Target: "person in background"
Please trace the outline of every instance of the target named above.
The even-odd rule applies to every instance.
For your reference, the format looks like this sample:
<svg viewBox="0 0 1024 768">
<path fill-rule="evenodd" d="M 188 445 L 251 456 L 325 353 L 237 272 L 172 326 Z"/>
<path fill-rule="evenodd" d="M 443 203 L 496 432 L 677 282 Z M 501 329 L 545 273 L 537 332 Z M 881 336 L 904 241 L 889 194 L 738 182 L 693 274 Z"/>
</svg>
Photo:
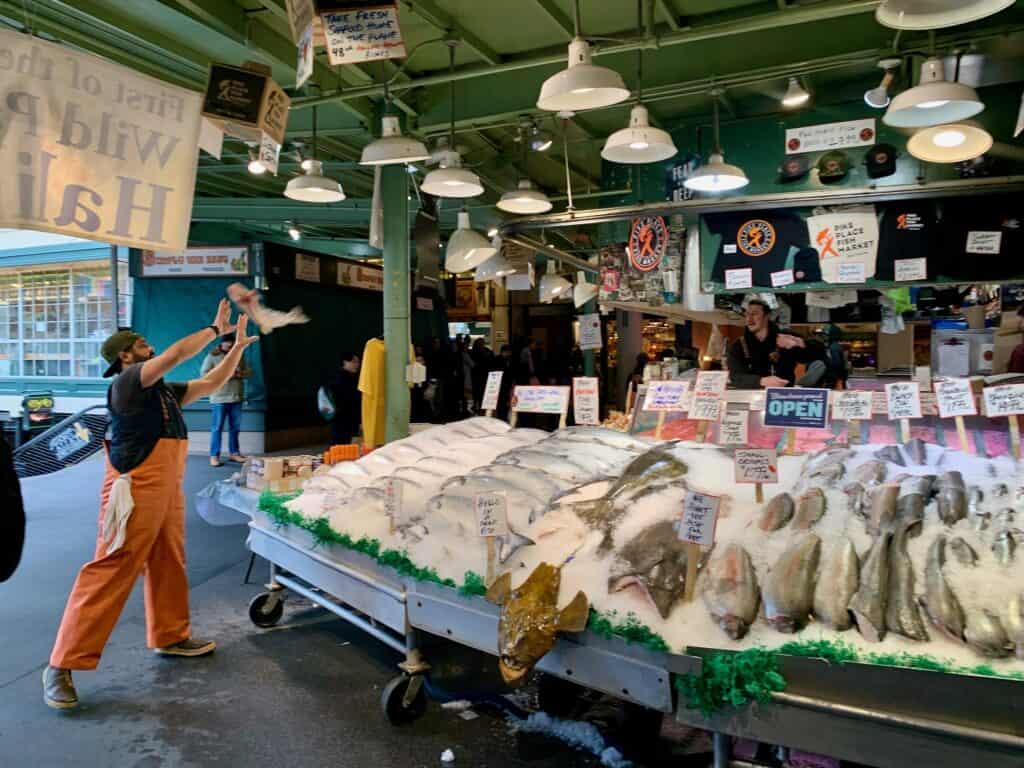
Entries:
<svg viewBox="0 0 1024 768">
<path fill-rule="evenodd" d="M 347 351 L 341 355 L 341 363 L 330 375 L 328 385 L 336 412 L 331 425 L 331 435 L 332 445 L 346 445 L 352 443 L 353 439 L 359 435 L 361 420 L 361 394 L 358 387 L 361 359 L 355 352 Z"/>
<path fill-rule="evenodd" d="M 1024 373 L 1024 343 L 1016 346 L 1012 352 L 1008 363 L 1007 372 L 1012 373 Z M 1024 304 L 1017 311 L 1017 331 L 1024 333 Z"/>
<path fill-rule="evenodd" d="M 491 370 L 499 370 L 503 372 L 496 412 L 496 417 L 507 421 L 509 414 L 512 388 L 515 384 L 513 348 L 506 343 L 500 349 L 500 354 L 492 360 Z"/>
<path fill-rule="evenodd" d="M 25 537 L 25 516 L 19 481 L 14 465 L 12 451 L 4 437 L 0 436 L 0 584 L 12 576 L 20 561 Z"/>
<path fill-rule="evenodd" d="M 649 363 L 649 356 L 644 352 L 640 352 L 636 358 L 636 363 L 630 377 L 635 389 L 638 386 L 643 383 L 644 370 Z"/>
<path fill-rule="evenodd" d="M 764 302 L 753 298 L 748 302 L 745 314 L 745 327 L 743 335 L 729 346 L 727 354 L 727 365 L 732 386 L 742 389 L 790 386 L 795 380 L 795 363 L 807 360 L 806 343 L 799 336 L 782 333 L 771 320 L 769 306 Z M 815 365 L 812 375 L 823 373 Z"/>
<path fill-rule="evenodd" d="M 535 385 L 540 384 L 537 371 L 537 359 L 538 346 L 536 340 L 531 337 L 526 340 L 519 357 L 518 366 L 517 383 L 524 385 Z"/>
<path fill-rule="evenodd" d="M 470 354 L 473 363 L 472 374 L 472 391 L 474 412 L 481 412 L 481 403 L 486 383 L 488 372 L 493 369 L 494 353 L 486 344 L 483 338 L 479 338 L 473 344 Z"/>
<path fill-rule="evenodd" d="M 474 374 L 475 364 L 470 346 L 470 336 L 467 334 L 461 344 L 461 364 L 462 378 L 461 385 L 462 399 L 460 405 L 460 413 L 464 416 L 474 414 Z"/>
<path fill-rule="evenodd" d="M 142 336 L 126 329 L 111 335 L 102 345 L 101 354 L 109 366 L 103 377 L 115 376 L 107 394 L 110 425 L 105 475 L 101 492 L 101 513 L 94 560 L 81 567 L 69 597 L 51 655 L 42 675 L 44 701 L 51 708 L 65 710 L 78 706 L 78 697 L 72 679 L 72 670 L 95 670 L 108 639 L 140 575 L 144 575 L 147 644 L 163 657 L 198 657 L 214 652 L 215 642 L 194 638 L 191 633 L 188 580 L 185 565 L 185 499 L 182 487 L 189 441 L 181 407 L 219 390 L 234 375 L 245 347 L 259 339 L 246 333 L 248 317 L 238 317 L 236 343 L 215 368 L 201 378 L 184 383 L 165 383 L 164 374 L 194 357 L 221 336 L 236 331 L 230 322 L 231 307 L 227 300 L 221 300 L 213 324 L 182 338 L 158 355 Z"/>
<path fill-rule="evenodd" d="M 233 374 L 221 388 L 209 396 L 212 407 L 212 417 L 210 441 L 210 465 L 216 467 L 223 466 L 220 457 L 222 432 L 226 423 L 229 431 L 228 441 L 229 460 L 238 463 L 244 462 L 246 457 L 241 454 L 239 440 L 244 393 L 245 379 L 251 377 L 251 371 L 242 358 Z M 235 344 L 234 334 L 223 336 L 218 344 L 206 356 L 202 364 L 200 373 L 203 377 L 219 365 Z"/>
</svg>

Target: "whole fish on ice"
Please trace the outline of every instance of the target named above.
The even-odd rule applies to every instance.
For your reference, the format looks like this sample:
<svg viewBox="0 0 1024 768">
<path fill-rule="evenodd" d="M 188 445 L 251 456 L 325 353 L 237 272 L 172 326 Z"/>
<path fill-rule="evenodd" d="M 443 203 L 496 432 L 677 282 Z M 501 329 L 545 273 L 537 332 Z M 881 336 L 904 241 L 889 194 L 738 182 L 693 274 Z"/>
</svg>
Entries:
<svg viewBox="0 0 1024 768">
<path fill-rule="evenodd" d="M 608 584 L 609 593 L 621 591 L 631 586 L 640 586 L 663 618 L 667 619 L 673 608 L 685 591 L 688 549 L 687 543 L 680 540 L 673 521 L 661 521 L 646 528 L 624 545 L 617 553 L 610 570 Z"/>
<path fill-rule="evenodd" d="M 1016 658 L 1024 661 L 1024 591 L 1021 591 L 1010 600 L 1007 611 L 1007 616 L 1005 624 L 1009 639 L 1014 645 Z"/>
<path fill-rule="evenodd" d="M 928 456 L 927 445 L 921 438 L 913 438 L 903 444 L 903 448 L 914 464 L 923 466 L 928 464 Z"/>
<path fill-rule="evenodd" d="M 915 597 L 915 579 L 912 562 L 907 551 L 908 528 L 922 526 L 921 521 L 914 521 L 898 528 L 890 545 L 889 558 L 888 595 L 885 612 L 885 625 L 888 630 L 913 640 L 927 641 L 929 637 Z"/>
<path fill-rule="evenodd" d="M 825 494 L 820 488 L 811 488 L 800 496 L 796 502 L 796 511 L 791 522 L 790 527 L 797 530 L 808 530 L 824 516 L 827 505 Z"/>
<path fill-rule="evenodd" d="M 886 630 L 885 622 L 889 585 L 889 548 L 893 531 L 887 528 L 874 537 L 873 543 L 861 567 L 860 582 L 859 587 L 848 606 L 860 634 L 866 639 L 872 642 L 879 642 L 884 638 Z"/>
<path fill-rule="evenodd" d="M 760 597 L 755 569 L 748 553 L 738 544 L 732 543 L 709 562 L 703 582 L 702 597 L 711 615 L 723 630 L 731 637 L 738 640 L 745 636 L 750 626 L 756 618 Z"/>
<path fill-rule="evenodd" d="M 973 567 L 978 563 L 978 556 L 976 552 L 965 539 L 959 536 L 952 539 L 949 544 L 955 558 L 961 565 Z"/>
<path fill-rule="evenodd" d="M 850 602 L 859 587 L 860 566 L 856 550 L 848 538 L 844 537 L 833 548 L 831 555 L 823 565 L 814 591 L 813 604 L 813 613 L 818 620 L 838 631 L 849 629 L 853 624 L 848 608 Z"/>
<path fill-rule="evenodd" d="M 877 485 L 884 482 L 888 471 L 885 462 L 873 459 L 865 462 L 855 469 L 852 477 L 854 482 L 858 482 L 865 486 Z"/>
<path fill-rule="evenodd" d="M 875 458 L 879 460 L 896 464 L 901 467 L 906 466 L 904 459 L 900 450 L 896 445 L 888 445 L 880 449 L 873 454 Z"/>
<path fill-rule="evenodd" d="M 263 305 L 260 291 L 248 288 L 240 283 L 233 283 L 227 287 L 227 294 L 239 311 L 247 315 L 259 328 L 261 333 L 268 334 L 274 330 L 288 325 L 309 323 L 309 319 L 303 312 L 301 307 L 296 307 L 286 312 L 272 309 Z"/>
<path fill-rule="evenodd" d="M 993 658 L 999 658 L 1009 656 L 1014 647 L 998 615 L 988 610 L 974 608 L 967 611 L 964 637 L 968 644 L 981 655 Z"/>
<path fill-rule="evenodd" d="M 950 471 L 942 474 L 938 480 L 938 511 L 941 521 L 946 525 L 951 526 L 961 519 L 965 518 L 967 514 L 967 494 L 962 475 L 957 471 Z"/>
<path fill-rule="evenodd" d="M 584 631 L 589 617 L 589 602 L 584 592 L 579 592 L 565 608 L 559 610 L 557 604 L 561 580 L 561 570 L 547 563 L 540 563 L 520 587 L 512 589 L 510 572 L 504 573 L 491 585 L 486 594 L 487 599 L 501 607 L 498 629 L 499 670 L 507 684 L 518 684 L 554 646 L 559 633 L 578 633 Z"/>
<path fill-rule="evenodd" d="M 946 537 L 939 534 L 932 543 L 927 554 L 925 570 L 925 594 L 921 600 L 921 604 L 933 625 L 947 637 L 962 643 L 965 623 L 964 613 L 959 601 L 949 586 L 944 575 Z"/>
<path fill-rule="evenodd" d="M 897 514 L 897 502 L 899 491 L 899 486 L 894 484 L 887 484 L 871 488 L 869 492 L 868 515 L 866 522 L 866 528 L 868 533 L 873 536 L 893 528 Z"/>
<path fill-rule="evenodd" d="M 776 495 L 766 504 L 759 518 L 758 527 L 764 531 L 775 531 L 785 526 L 792 519 L 795 509 L 795 504 L 791 496 L 784 492 Z"/>
<path fill-rule="evenodd" d="M 767 575 L 763 590 L 764 611 L 766 620 L 777 630 L 784 633 L 794 633 L 805 625 L 812 609 L 814 589 L 821 546 L 821 540 L 812 532 L 803 536 L 782 553 Z"/>
</svg>

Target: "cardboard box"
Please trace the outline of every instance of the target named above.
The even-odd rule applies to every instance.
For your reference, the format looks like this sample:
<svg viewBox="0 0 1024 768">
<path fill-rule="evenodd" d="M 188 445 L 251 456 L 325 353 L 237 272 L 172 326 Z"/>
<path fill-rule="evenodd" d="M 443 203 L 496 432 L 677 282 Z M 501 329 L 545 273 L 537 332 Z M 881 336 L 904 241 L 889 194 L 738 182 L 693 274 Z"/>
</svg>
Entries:
<svg viewBox="0 0 1024 768">
<path fill-rule="evenodd" d="M 1017 330 L 1019 319 L 1015 311 L 1002 312 L 999 330 L 995 332 L 992 366 L 991 374 L 1006 373 L 1013 350 L 1024 341 L 1024 335 Z"/>
<path fill-rule="evenodd" d="M 248 62 L 241 67 L 222 64 L 211 64 L 203 103 L 202 114 L 223 128 L 226 133 L 249 142 L 260 142 L 264 134 L 278 144 L 283 144 L 289 114 L 290 98 L 272 78 L 269 69 L 261 65 Z"/>
</svg>

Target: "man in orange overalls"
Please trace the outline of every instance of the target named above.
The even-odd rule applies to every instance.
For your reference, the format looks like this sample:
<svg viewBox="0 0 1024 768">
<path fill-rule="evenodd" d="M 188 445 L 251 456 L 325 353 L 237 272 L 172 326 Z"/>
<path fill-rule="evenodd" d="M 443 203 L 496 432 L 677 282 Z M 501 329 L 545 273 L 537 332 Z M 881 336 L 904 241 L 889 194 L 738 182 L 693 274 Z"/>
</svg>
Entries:
<svg viewBox="0 0 1024 768">
<path fill-rule="evenodd" d="M 222 300 L 213 324 L 178 341 L 158 356 L 144 338 L 128 329 L 117 332 L 104 342 L 101 354 L 110 365 L 104 377 L 117 375 L 107 392 L 110 423 L 95 559 L 82 567 L 71 592 L 49 662 L 43 674 L 45 704 L 56 709 L 72 709 L 79 703 L 70 670 L 93 670 L 140 573 L 144 573 L 147 644 L 165 656 L 194 657 L 212 653 L 216 643 L 193 638 L 190 629 L 187 576 L 185 571 L 183 478 L 188 441 L 181 407 L 219 389 L 236 370 L 243 350 L 258 337 L 246 337 L 246 316 L 239 317 L 236 342 L 217 367 L 201 378 L 187 383 L 164 383 L 164 374 L 199 353 L 209 344 L 232 330 L 229 302 Z"/>
</svg>

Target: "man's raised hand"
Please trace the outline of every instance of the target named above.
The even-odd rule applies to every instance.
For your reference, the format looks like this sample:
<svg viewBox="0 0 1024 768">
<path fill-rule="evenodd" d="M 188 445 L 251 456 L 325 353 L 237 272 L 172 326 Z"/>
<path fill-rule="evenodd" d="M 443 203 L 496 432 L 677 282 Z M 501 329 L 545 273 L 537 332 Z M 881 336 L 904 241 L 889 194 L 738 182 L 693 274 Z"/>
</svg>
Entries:
<svg viewBox="0 0 1024 768">
<path fill-rule="evenodd" d="M 217 330 L 218 335 L 224 335 L 235 330 L 235 326 L 230 322 L 231 312 L 231 307 L 230 302 L 226 299 L 221 299 L 219 303 L 217 313 L 213 324 Z"/>
</svg>

